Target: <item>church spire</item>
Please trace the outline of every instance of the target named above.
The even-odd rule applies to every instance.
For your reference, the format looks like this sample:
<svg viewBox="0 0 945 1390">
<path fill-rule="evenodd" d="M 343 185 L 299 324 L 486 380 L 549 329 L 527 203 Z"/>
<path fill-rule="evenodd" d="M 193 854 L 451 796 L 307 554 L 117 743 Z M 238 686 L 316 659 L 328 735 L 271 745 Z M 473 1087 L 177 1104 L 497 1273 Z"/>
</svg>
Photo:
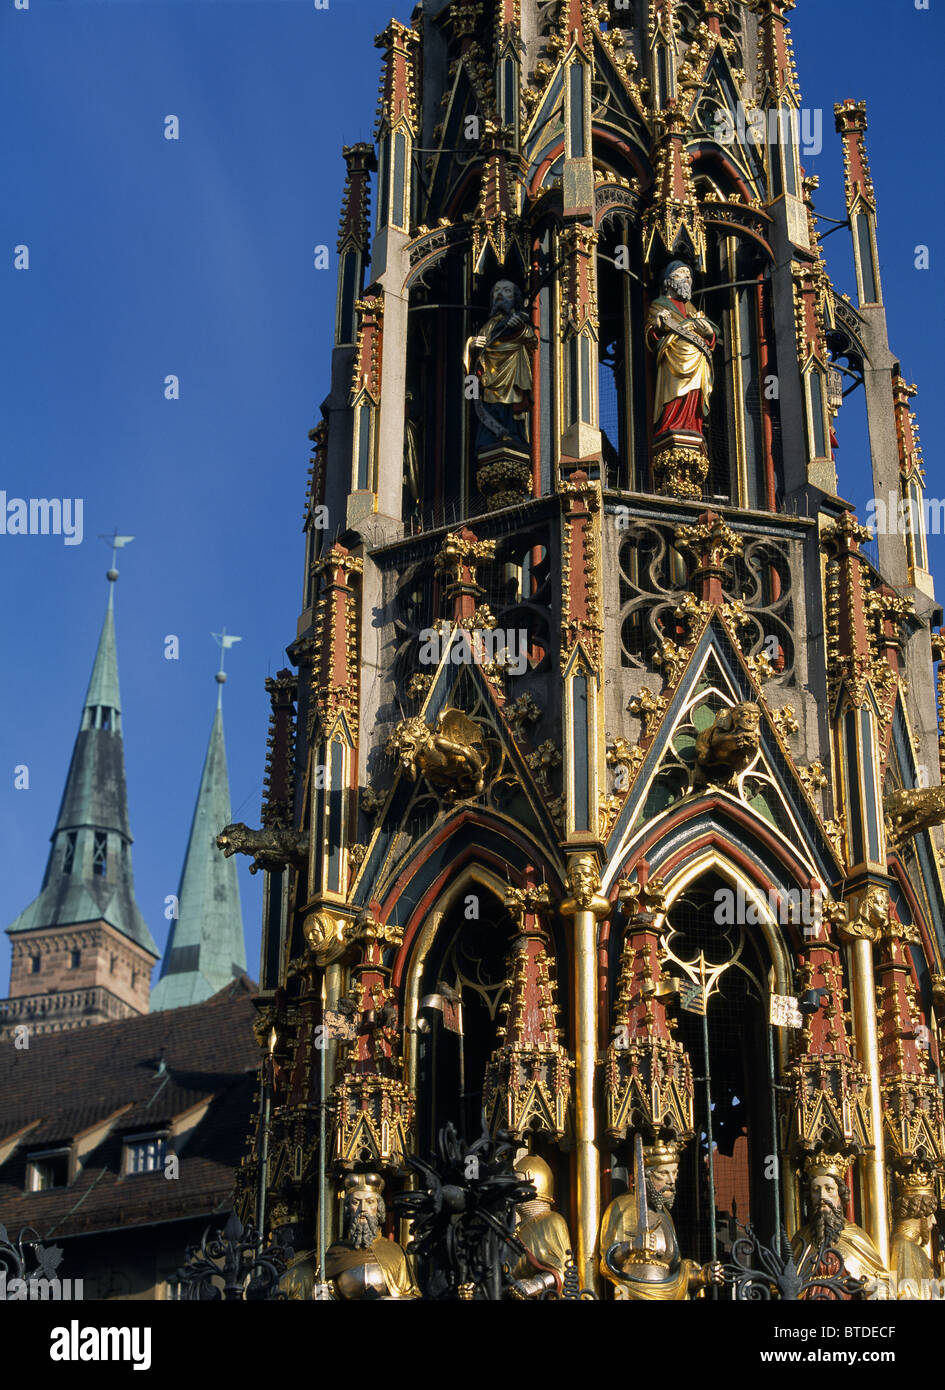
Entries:
<svg viewBox="0 0 945 1390">
<path fill-rule="evenodd" d="M 163 962 L 161 976 L 151 996 L 152 1011 L 182 1007 L 210 997 L 247 968 L 236 862 L 221 855 L 215 844 L 217 835 L 230 822 L 231 814 L 222 713 L 222 688 L 227 676 L 223 668 L 225 651 L 241 639 L 224 631 L 214 635 L 221 648 L 221 664 L 217 674 L 218 698 L 202 772 L 177 901 L 178 916 L 172 927 Z"/>
<path fill-rule="evenodd" d="M 22 1001 L 23 1016 L 45 1018 L 41 1032 L 98 1022 L 147 1010 L 150 970 L 159 953 L 135 899 L 132 867 L 114 617 L 115 553 L 134 537 L 109 537 L 113 551 L 108 602 L 40 894 L 7 929 L 13 940 L 10 998 Z"/>
</svg>

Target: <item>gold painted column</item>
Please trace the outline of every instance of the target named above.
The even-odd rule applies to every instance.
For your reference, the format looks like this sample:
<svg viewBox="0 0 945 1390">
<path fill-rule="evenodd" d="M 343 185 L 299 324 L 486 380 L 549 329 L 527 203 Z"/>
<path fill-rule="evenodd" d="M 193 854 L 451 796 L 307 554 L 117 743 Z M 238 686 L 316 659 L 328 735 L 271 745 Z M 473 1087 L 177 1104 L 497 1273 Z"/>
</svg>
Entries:
<svg viewBox="0 0 945 1390">
<path fill-rule="evenodd" d="M 873 959 L 873 946 L 889 916 L 888 895 L 884 889 L 874 886 L 851 905 L 850 919 L 839 929 L 840 938 L 848 944 L 850 966 L 853 1027 L 858 1059 L 866 1076 L 868 1103 L 873 1143 L 873 1151 L 863 1156 L 863 1177 L 864 1225 L 888 1269 L 889 1259 L 889 1227 L 887 1207 L 887 1185 L 880 1080 L 880 1061 L 877 1022 L 877 1003 Z"/>
<path fill-rule="evenodd" d="M 595 1103 L 595 1083 L 598 1049 L 597 1010 L 597 921 L 610 914 L 609 900 L 599 894 L 600 879 L 596 857 L 589 852 L 569 856 L 567 882 L 569 895 L 560 905 L 561 916 L 573 918 L 572 954 L 575 1008 L 575 1123 L 577 1192 L 577 1247 L 575 1260 L 582 1287 L 596 1292 L 598 1285 L 596 1249 L 600 1225 L 600 1158 L 597 1142 Z"/>
</svg>

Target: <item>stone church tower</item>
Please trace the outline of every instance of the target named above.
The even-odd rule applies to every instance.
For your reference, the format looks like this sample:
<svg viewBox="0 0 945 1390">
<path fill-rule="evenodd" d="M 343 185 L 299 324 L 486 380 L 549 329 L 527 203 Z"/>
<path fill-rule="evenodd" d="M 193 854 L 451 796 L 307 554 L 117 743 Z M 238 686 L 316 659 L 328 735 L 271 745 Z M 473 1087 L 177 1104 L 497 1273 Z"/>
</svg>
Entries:
<svg viewBox="0 0 945 1390">
<path fill-rule="evenodd" d="M 114 594 L 119 572 L 110 569 L 108 603 L 40 895 L 6 930 L 12 939 L 11 995 L 4 1008 L 4 1027 L 25 1023 L 36 1033 L 83 1027 L 148 1012 L 151 971 L 159 953 L 135 899 L 125 772 L 122 717 L 114 623 Z"/>
<path fill-rule="evenodd" d="M 882 1278 L 940 1261 L 944 1139 L 940 1082 L 945 998 L 939 715 L 934 670 L 943 646 L 924 542 L 924 478 L 908 380 L 887 340 L 864 104 L 842 100 L 835 111 L 859 297 L 855 304 L 832 287 L 803 153 L 808 121 L 792 53 L 787 0 L 426 0 L 382 32 L 377 143 L 347 146 L 331 386 L 312 436 L 304 603 L 287 669 L 274 679 L 264 826 L 239 838 L 266 874 L 261 1006 L 273 1053 L 267 1180 L 259 1182 L 260 1132 L 243 1183 L 266 1197 L 271 1223 L 302 1222 L 317 1278 L 330 1283 L 341 1191 L 403 1193 L 449 1124 L 463 1144 L 504 1130 L 565 1223 L 572 1261 L 542 1257 L 559 1295 L 570 1274 L 598 1296 L 681 1298 L 710 1291 L 745 1222 L 780 1251 L 781 1224 L 815 1270 L 814 1220 L 824 1200 L 847 1273 Z M 866 393 L 878 550 L 844 496 L 833 453 L 846 394 Z M 496 1297 L 496 1285 L 444 1269 L 433 1254 L 415 1270 L 424 1296 Z M 656 1190 L 676 1190 L 672 1220 L 664 1203 L 654 1258 L 640 1216 Z"/>
<path fill-rule="evenodd" d="M 236 863 L 219 855 L 215 841 L 231 815 L 222 712 L 223 669 L 217 673 L 218 698 L 192 820 L 173 922 L 158 981 L 151 991 L 151 973 L 160 953 L 138 907 L 134 889 L 114 615 L 114 593 L 119 571 L 111 568 L 108 603 L 40 894 L 6 929 L 13 942 L 9 998 L 0 1002 L 0 1038 L 25 1023 L 32 1034 L 58 1032 L 203 1002 L 246 972 L 245 948 Z"/>
</svg>

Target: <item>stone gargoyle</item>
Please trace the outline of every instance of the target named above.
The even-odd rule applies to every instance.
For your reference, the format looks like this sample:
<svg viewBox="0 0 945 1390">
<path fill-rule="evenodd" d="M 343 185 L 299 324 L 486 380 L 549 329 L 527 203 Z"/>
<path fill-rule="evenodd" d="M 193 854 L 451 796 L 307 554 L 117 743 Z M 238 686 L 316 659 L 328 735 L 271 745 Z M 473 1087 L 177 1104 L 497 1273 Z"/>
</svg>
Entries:
<svg viewBox="0 0 945 1390">
<path fill-rule="evenodd" d="M 243 823 L 229 824 L 217 837 L 216 843 L 226 857 L 239 853 L 250 855 L 254 861 L 250 868 L 250 873 L 255 873 L 261 868 L 265 870 L 281 870 L 287 867 L 300 868 L 304 866 L 308 853 L 308 833 L 292 829 L 268 829 L 254 830 Z"/>
<path fill-rule="evenodd" d="M 698 734 L 696 742 L 696 760 L 693 777 L 693 790 L 699 790 L 711 785 L 731 788 L 735 786 L 737 777 L 749 766 L 758 752 L 760 744 L 760 709 L 755 703 L 743 702 L 717 712 L 713 722 Z"/>
<path fill-rule="evenodd" d="M 397 758 L 400 767 L 415 781 L 420 774 L 436 789 L 452 800 L 479 795 L 483 792 L 488 758 L 482 730 L 479 725 L 460 710 L 449 708 L 440 712 L 435 729 L 431 729 L 419 715 L 403 720 L 394 730 L 388 740 L 387 753 Z"/>
<path fill-rule="evenodd" d="M 898 789 L 886 794 L 884 804 L 888 839 L 892 845 L 900 844 L 912 836 L 945 822 L 945 786 L 933 786 L 925 788 Z"/>
</svg>

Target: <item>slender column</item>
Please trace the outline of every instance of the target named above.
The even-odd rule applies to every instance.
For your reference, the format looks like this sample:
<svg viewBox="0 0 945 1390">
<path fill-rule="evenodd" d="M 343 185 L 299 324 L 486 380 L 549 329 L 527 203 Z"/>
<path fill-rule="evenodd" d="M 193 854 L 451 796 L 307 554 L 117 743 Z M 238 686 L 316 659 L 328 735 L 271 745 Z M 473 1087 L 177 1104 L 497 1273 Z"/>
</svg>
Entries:
<svg viewBox="0 0 945 1390">
<path fill-rule="evenodd" d="M 596 977 L 597 921 L 610 913 L 610 902 L 599 893 L 600 880 L 596 857 L 590 853 L 570 856 L 567 880 L 569 896 L 560 905 L 561 915 L 573 919 L 572 951 L 575 1009 L 575 1134 L 576 1143 L 577 1247 L 576 1263 L 582 1288 L 597 1290 L 597 1243 L 600 1226 L 600 1167 L 595 1106 L 595 1081 L 598 1049 Z"/>
<path fill-rule="evenodd" d="M 868 1103 L 873 1139 L 873 1150 L 864 1157 L 864 1181 L 863 1186 L 864 1224 L 888 1268 L 889 1257 L 889 1231 L 886 1200 L 886 1170 L 880 1085 L 880 1064 L 876 1009 L 876 995 L 873 962 L 873 939 L 869 936 L 859 936 L 850 943 L 850 955 L 854 1032 L 859 1060 L 866 1075 Z"/>
</svg>

